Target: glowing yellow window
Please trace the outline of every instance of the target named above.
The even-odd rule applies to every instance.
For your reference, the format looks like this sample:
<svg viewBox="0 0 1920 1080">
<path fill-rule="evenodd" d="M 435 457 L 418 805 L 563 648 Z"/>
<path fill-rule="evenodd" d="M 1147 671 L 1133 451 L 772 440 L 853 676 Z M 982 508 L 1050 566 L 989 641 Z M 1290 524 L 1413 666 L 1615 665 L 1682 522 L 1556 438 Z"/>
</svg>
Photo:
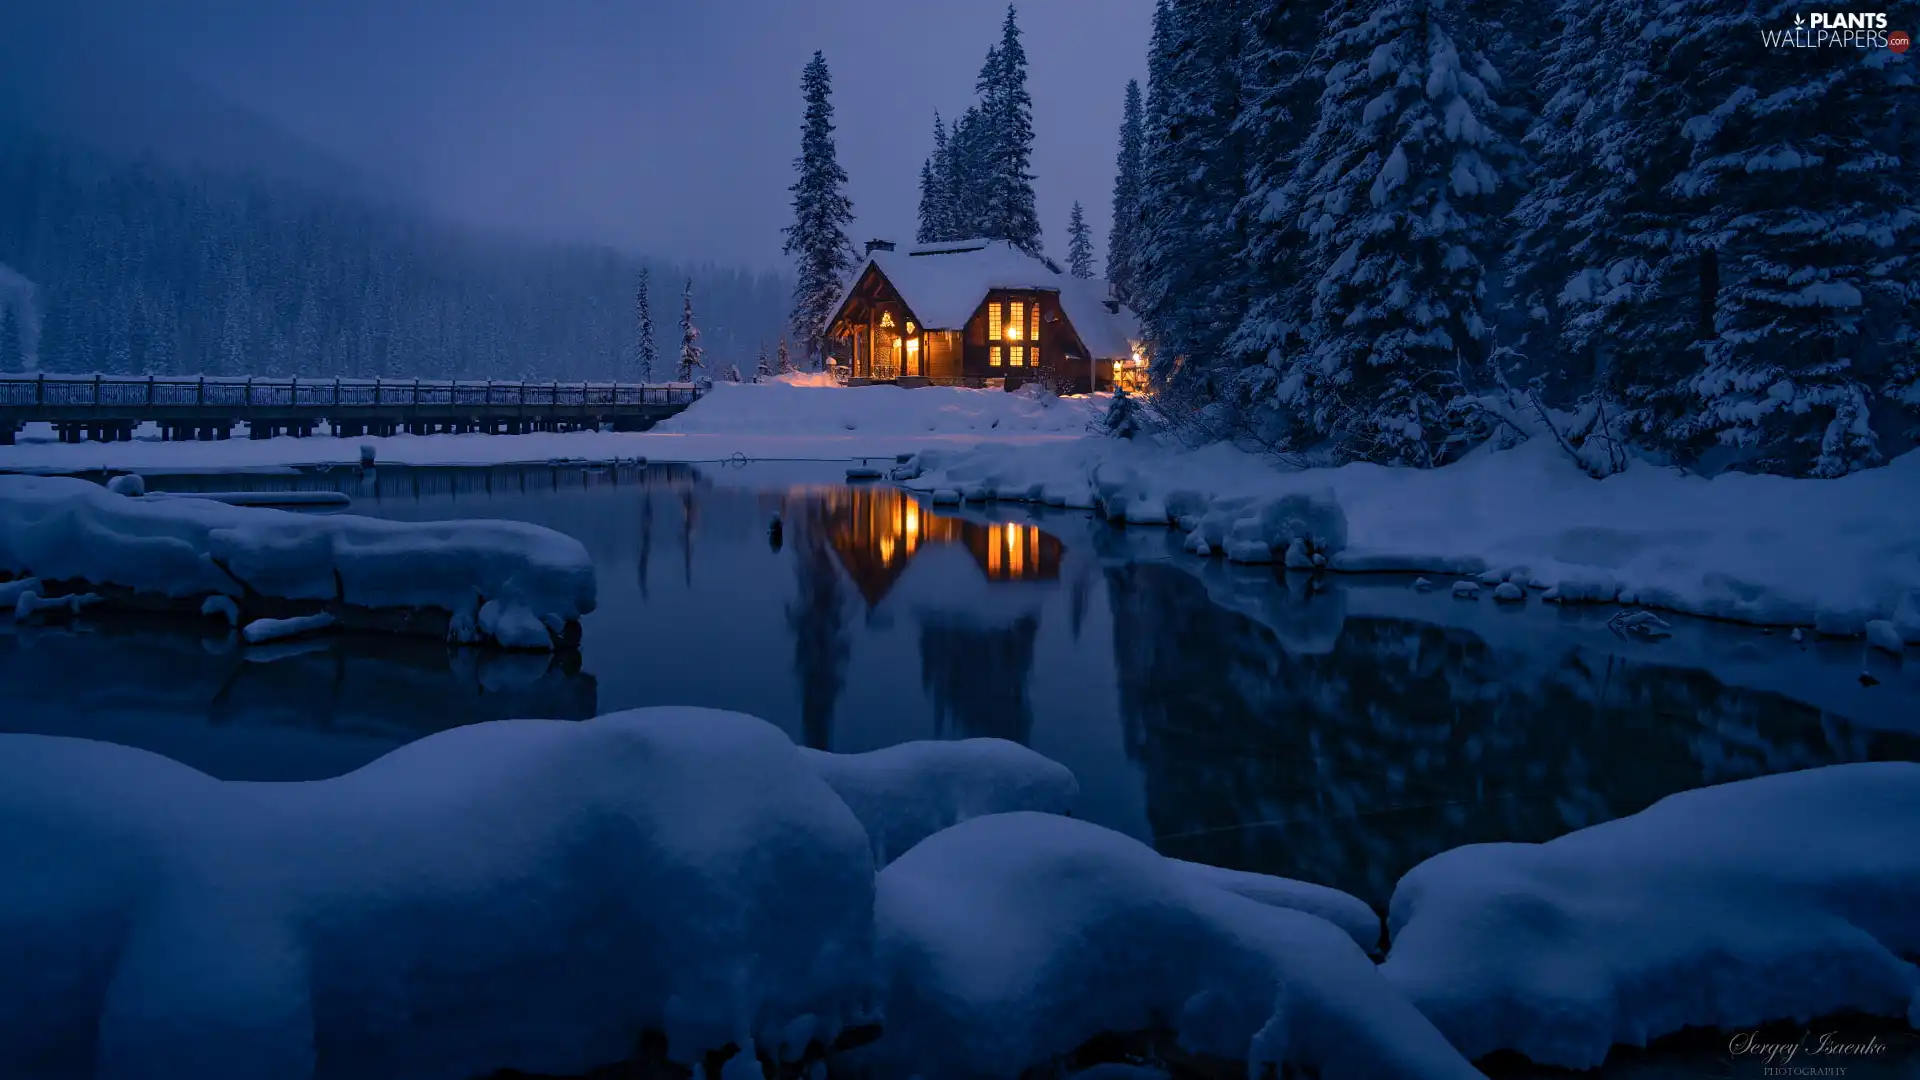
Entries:
<svg viewBox="0 0 1920 1080">
<path fill-rule="evenodd" d="M 1008 348 L 1009 358 L 1009 366 L 1024 366 L 1025 362 L 1025 355 L 1026 349 L 1022 346 L 1012 346 Z"/>
<path fill-rule="evenodd" d="M 1026 320 L 1025 305 L 1017 300 L 1009 304 L 1010 311 L 1006 331 L 1006 340 L 1020 340 L 1023 326 Z"/>
<path fill-rule="evenodd" d="M 1040 331 L 1040 312 L 1037 304 L 1030 309 L 1029 320 L 1028 338 L 1031 343 L 1037 346 L 1039 341 Z"/>
<path fill-rule="evenodd" d="M 1002 328 L 1001 322 L 1002 308 L 998 302 L 988 304 L 988 336 L 990 340 L 1000 340 Z"/>
<path fill-rule="evenodd" d="M 989 356 L 989 363 L 991 367 L 1001 367 L 1003 362 L 1002 355 L 1002 347 L 997 345 L 990 347 Z"/>
</svg>

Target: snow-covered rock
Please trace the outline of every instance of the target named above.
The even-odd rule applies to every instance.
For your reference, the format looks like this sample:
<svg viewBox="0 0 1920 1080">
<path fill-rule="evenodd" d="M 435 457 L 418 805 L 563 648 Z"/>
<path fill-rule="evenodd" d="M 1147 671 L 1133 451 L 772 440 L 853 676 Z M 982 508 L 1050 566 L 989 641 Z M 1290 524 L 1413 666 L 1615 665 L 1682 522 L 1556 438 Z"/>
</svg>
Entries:
<svg viewBox="0 0 1920 1080">
<path fill-rule="evenodd" d="M 1902 636 L 1891 620 L 1872 620 L 1865 625 L 1865 635 L 1869 645 L 1895 656 L 1901 655 L 1905 646 Z"/>
<path fill-rule="evenodd" d="M 568 1076 L 629 1057 L 642 1031 L 663 1032 L 671 1059 L 687 1064 L 730 1043 L 778 1058 L 871 1017 L 874 866 L 860 822 L 778 728 L 739 714 L 672 707 L 615 714 L 584 722 L 501 721 L 438 732 L 337 779 L 303 783 L 225 783 L 153 754 L 96 741 L 0 734 L 0 867 L 35 869 L 0 875 L 0 1075 L 206 1080 L 348 1076 L 370 1080 L 469 1080 L 504 1068 Z"/>
<path fill-rule="evenodd" d="M 805 756 L 848 805 L 868 832 L 877 866 L 887 864 L 930 835 L 963 821 L 990 814 L 1025 810 L 1057 814 L 1070 814 L 1079 789 L 1069 769 L 1017 743 L 993 737 L 963 740 L 911 742 L 865 753 L 839 754 L 806 749 Z"/>
<path fill-rule="evenodd" d="M 1454 583 L 1451 590 L 1454 597 L 1464 599 L 1477 599 L 1481 587 L 1477 582 L 1466 580 L 1461 580 Z"/>
<path fill-rule="evenodd" d="M 258 619 L 246 624 L 240 636 L 251 645 L 281 640 L 320 631 L 332 627 L 336 621 L 332 615 L 323 612 L 318 614 L 281 619 Z M 208 606 L 216 599 L 211 598 L 202 606 L 202 612 L 207 613 Z"/>
<path fill-rule="evenodd" d="M 1511 581 L 1503 581 L 1494 588 L 1493 596 L 1496 601 L 1505 602 L 1523 602 L 1526 598 L 1524 589 L 1519 585 Z"/>
<path fill-rule="evenodd" d="M 1470 1058 L 1508 1048 L 1542 1064 L 1578 1069 L 1596 1067 L 1614 1044 L 1638 1045 L 1689 1026 L 1739 1030 L 1777 1019 L 1808 1019 L 1850 1010 L 1920 1023 L 1920 970 L 1910 960 L 1920 949 L 1920 763 L 1882 762 L 1823 767 L 1682 792 L 1636 814 L 1540 843 L 1475 844 L 1444 852 L 1413 868 L 1397 886 L 1388 912 L 1391 947 L 1383 972 Z"/>
<path fill-rule="evenodd" d="M 1425 577 L 1418 577 L 1412 583 L 1412 588 L 1417 591 L 1424 592 L 1432 591 L 1435 587 L 1434 583 Z"/>
<path fill-rule="evenodd" d="M 238 625 L 241 619 L 241 613 L 232 598 L 224 595 L 214 595 L 206 598 L 201 605 L 199 614 L 209 617 L 219 617 L 225 619 L 230 627 Z"/>
<path fill-rule="evenodd" d="M 1378 952 L 1384 935 L 1383 923 L 1373 909 L 1357 897 L 1339 890 L 1313 883 L 1168 858 L 1167 862 L 1172 870 L 1209 885 L 1264 904 L 1314 915 L 1338 926 L 1366 951 Z"/>
<path fill-rule="evenodd" d="M 591 560 L 578 540 L 539 526 L 507 521 L 398 522 L 347 515 L 307 515 L 192 499 L 124 498 L 80 479 L 0 475 L 0 570 L 56 581 L 79 581 L 181 600 L 222 595 L 242 601 L 254 595 L 284 600 L 347 604 L 366 609 L 434 609 L 459 614 L 480 599 L 501 605 L 504 632 L 520 636 L 503 644 L 535 646 L 530 624 L 510 612 L 531 613 L 535 623 L 570 623 L 594 608 L 595 584 Z"/>
<path fill-rule="evenodd" d="M 144 480 L 140 474 L 134 473 L 128 473 L 115 476 L 109 479 L 106 484 L 107 490 L 115 494 L 127 496 L 143 496 L 146 492 Z"/>
<path fill-rule="evenodd" d="M 1479 1076 L 1422 1016 L 1392 992 L 1350 934 L 1320 918 L 1232 892 L 1159 856 L 1139 842 L 1083 821 L 1021 812 L 977 818 L 931 836 L 880 872 L 875 909 L 878 950 L 887 992 L 885 1034 L 868 1052 L 884 1075 L 1003 1080 L 1071 1051 L 1096 1035 L 1172 1025 L 1191 1052 L 1245 1060 L 1255 1076 L 1264 1064 L 1305 1067 L 1326 1078 Z"/>
<path fill-rule="evenodd" d="M 0 611 L 11 613 L 14 609 L 20 596 L 30 593 L 38 596 L 41 592 L 40 580 L 33 577 L 25 577 L 0 583 Z"/>
<path fill-rule="evenodd" d="M 101 602 L 102 598 L 94 593 L 72 593 L 49 597 L 41 595 L 37 590 L 20 591 L 15 598 L 12 612 L 15 619 L 22 621 L 40 613 L 56 613 L 71 616 L 77 615 L 85 608 Z"/>
</svg>

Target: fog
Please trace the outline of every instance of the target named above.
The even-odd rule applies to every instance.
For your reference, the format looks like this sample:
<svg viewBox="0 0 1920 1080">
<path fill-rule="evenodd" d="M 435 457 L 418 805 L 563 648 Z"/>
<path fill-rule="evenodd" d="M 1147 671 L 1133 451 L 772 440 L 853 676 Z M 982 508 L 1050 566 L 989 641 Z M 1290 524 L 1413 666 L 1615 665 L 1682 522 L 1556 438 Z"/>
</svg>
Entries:
<svg viewBox="0 0 1920 1080">
<path fill-rule="evenodd" d="M 919 164 L 929 149 L 934 110 L 951 117 L 971 101 L 974 77 L 1005 12 L 1001 0 L 799 2 L 795 0 L 715 0 L 708 2 L 532 0 L 167 0 L 25 0 L 39 18 L 88 39 L 115 34 L 150 62 L 166 65 L 447 217 L 561 239 L 591 241 L 670 258 L 769 268 L 778 266 L 801 109 L 799 71 L 815 47 L 825 51 L 833 72 L 840 148 L 858 218 L 855 238 L 912 238 Z M 1144 74 L 1151 0 L 1034 0 L 1020 10 L 1035 112 L 1037 193 L 1049 252 L 1063 255 L 1069 205 L 1079 199 L 1103 244 L 1124 83 Z"/>
</svg>

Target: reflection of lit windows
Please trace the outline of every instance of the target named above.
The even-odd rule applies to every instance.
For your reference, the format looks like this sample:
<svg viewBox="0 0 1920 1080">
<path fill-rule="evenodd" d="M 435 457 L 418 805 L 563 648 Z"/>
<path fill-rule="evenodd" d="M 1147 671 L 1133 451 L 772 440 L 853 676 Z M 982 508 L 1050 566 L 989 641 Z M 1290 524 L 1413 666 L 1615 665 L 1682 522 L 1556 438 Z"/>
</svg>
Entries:
<svg viewBox="0 0 1920 1080">
<path fill-rule="evenodd" d="M 998 536 L 990 533 L 987 548 L 989 577 L 995 577 L 1001 573 L 1002 565 L 1002 552 Z"/>
<path fill-rule="evenodd" d="M 990 340 L 1000 340 L 1002 331 L 1001 322 L 1002 308 L 998 302 L 990 302 L 988 306 L 988 336 Z"/>
<path fill-rule="evenodd" d="M 1023 570 L 1025 551 L 1024 539 L 1018 526 L 1008 523 L 1005 528 L 1009 559 L 1008 571 L 1011 576 L 1019 576 Z"/>
<path fill-rule="evenodd" d="M 1017 300 L 1009 303 L 1010 313 L 1008 319 L 1005 336 L 1007 340 L 1019 340 L 1022 335 L 1022 330 L 1026 319 L 1025 312 L 1025 305 Z"/>
<path fill-rule="evenodd" d="M 881 536 L 879 545 L 883 563 L 892 564 L 895 548 L 895 541 L 892 533 L 886 533 Z"/>
<path fill-rule="evenodd" d="M 989 365 L 992 367 L 1001 367 L 1003 363 L 1002 350 L 1001 346 L 995 345 L 990 348 L 989 355 Z"/>
<path fill-rule="evenodd" d="M 1025 360 L 1025 348 L 1022 346 L 1011 346 L 1008 350 L 1010 366 L 1024 366 Z"/>
</svg>

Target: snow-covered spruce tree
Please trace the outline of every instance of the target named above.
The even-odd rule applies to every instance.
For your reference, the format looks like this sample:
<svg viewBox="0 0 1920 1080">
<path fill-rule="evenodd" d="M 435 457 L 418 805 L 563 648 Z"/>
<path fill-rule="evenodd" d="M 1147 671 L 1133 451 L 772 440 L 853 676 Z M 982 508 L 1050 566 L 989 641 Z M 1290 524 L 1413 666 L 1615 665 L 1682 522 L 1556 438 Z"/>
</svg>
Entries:
<svg viewBox="0 0 1920 1080">
<path fill-rule="evenodd" d="M 839 165 L 833 135 L 830 75 L 822 53 L 816 51 L 803 72 L 802 86 L 806 103 L 801 155 L 794 161 L 799 177 L 789 190 L 793 193 L 793 222 L 785 230 L 784 253 L 795 258 L 797 278 L 790 321 L 792 333 L 811 367 L 818 369 L 825 352 L 825 324 L 847 276 L 858 265 L 853 244 L 844 230 L 853 217 L 850 201 L 841 191 L 849 178 Z"/>
<path fill-rule="evenodd" d="M 1445 0 L 1335 0 L 1312 64 L 1326 79 L 1316 122 L 1297 163 L 1299 224 L 1309 238 L 1306 252 L 1313 281 L 1305 345 L 1276 387 L 1275 398 L 1342 458 L 1432 466 L 1464 451 L 1467 441 L 1452 431 L 1449 409 L 1465 388 L 1468 374 L 1484 361 L 1488 343 L 1483 260 L 1490 230 L 1485 211 L 1497 188 L 1504 143 L 1488 121 L 1498 112 L 1481 75 L 1487 64 L 1468 44 L 1456 41 Z"/>
<path fill-rule="evenodd" d="M 1698 366 L 1698 355 L 1687 347 L 1697 338 L 1697 261 L 1682 254 L 1687 222 L 1682 209 L 1665 189 L 1686 162 L 1678 123 L 1689 112 L 1670 46 L 1675 24 L 1654 18 L 1656 0 L 1617 0 L 1598 6 L 1586 0 L 1563 0 L 1557 13 L 1558 35 L 1534 93 L 1541 114 L 1525 138 L 1533 164 L 1529 184 L 1509 216 L 1505 282 L 1509 305 L 1525 318 L 1505 321 L 1506 337 L 1524 358 L 1536 390 L 1554 405 L 1577 407 L 1582 428 L 1598 431 L 1619 419 L 1646 438 L 1659 413 L 1673 414 L 1681 387 Z"/>
<path fill-rule="evenodd" d="M 722 373 L 722 377 L 724 381 L 737 384 L 743 381 L 740 371 L 736 364 L 728 364 Z"/>
<path fill-rule="evenodd" d="M 1010 241 L 1015 247 L 1037 256 L 1043 251 L 1042 232 L 1037 214 L 1031 167 L 1033 145 L 1032 106 L 1027 86 L 1027 59 L 1020 38 L 1015 6 L 1010 3 L 1003 21 L 1001 41 L 991 50 L 978 82 L 985 154 L 974 162 L 979 174 L 983 236 Z"/>
<path fill-rule="evenodd" d="M 1153 381 L 1178 399 L 1196 404 L 1214 400 L 1228 373 L 1222 347 L 1239 318 L 1244 284 L 1236 258 L 1243 245 L 1231 220 L 1245 184 L 1242 143 L 1232 127 L 1241 105 L 1237 66 L 1250 0 L 1162 0 L 1156 10 L 1149 63 L 1140 218 L 1130 255 L 1132 306 L 1140 313 L 1150 345 Z"/>
<path fill-rule="evenodd" d="M 643 266 L 639 271 L 636 292 L 636 321 L 637 325 L 636 374 L 639 382 L 646 383 L 653 381 L 657 351 L 650 309 L 650 272 Z"/>
<path fill-rule="evenodd" d="M 1130 298 L 1131 258 L 1140 211 L 1143 162 L 1143 107 L 1140 87 L 1137 80 L 1129 80 L 1126 88 L 1116 161 L 1116 173 L 1112 198 L 1112 213 L 1107 246 L 1106 275 L 1117 296 L 1124 300 Z"/>
<path fill-rule="evenodd" d="M 948 164 L 943 177 L 948 188 L 947 208 L 952 239 L 971 239 L 987 235 L 988 225 L 985 203 L 986 180 L 984 170 L 993 153 L 994 135 L 978 104 L 967 108 L 948 132 Z M 982 72 L 997 67 L 997 48 L 991 51 Z"/>
<path fill-rule="evenodd" d="M 1688 166 L 1668 187 L 1692 212 L 1693 243 L 1716 257 L 1719 286 L 1712 298 L 1713 335 L 1703 346 L 1705 368 L 1688 383 L 1695 401 L 1679 421 L 1683 430 L 1740 450 L 1742 467 L 1791 475 L 1836 476 L 1876 463 L 1882 456 L 1870 419 L 1872 402 L 1896 361 L 1910 359 L 1915 335 L 1916 242 L 1920 242 L 1920 167 L 1910 130 L 1915 61 L 1885 48 L 1727 48 L 1727 41 L 1759 42 L 1762 29 L 1782 26 L 1783 4 L 1672 3 L 1682 30 L 1672 49 L 1702 106 L 1681 125 L 1692 151 Z"/>
<path fill-rule="evenodd" d="M 1140 402 L 1121 388 L 1116 388 L 1103 421 L 1103 429 L 1108 435 L 1119 438 L 1130 439 L 1139 434 L 1141 427 Z"/>
<path fill-rule="evenodd" d="M 1285 440 L 1292 417 L 1269 408 L 1290 353 L 1299 350 L 1311 284 L 1302 267 L 1307 234 L 1298 227 L 1297 191 L 1291 187 L 1302 144 L 1316 117 L 1322 79 L 1309 68 L 1329 0 L 1259 0 L 1250 14 L 1239 64 L 1244 103 L 1234 125 L 1245 146 L 1247 190 L 1233 213 L 1245 242 L 1239 257 L 1245 282 L 1246 308 L 1227 346 L 1242 363 L 1240 393 L 1274 440 Z"/>
<path fill-rule="evenodd" d="M 956 239 L 952 230 L 952 212 L 950 207 L 951 185 L 946 173 L 949 163 L 948 139 L 943 121 L 936 112 L 934 123 L 934 149 L 923 163 L 920 180 L 920 196 L 916 242 L 927 243 Z"/>
<path fill-rule="evenodd" d="M 1094 275 L 1094 254 L 1089 227 L 1085 221 L 1082 205 L 1076 200 L 1072 205 L 1070 213 L 1068 259 L 1070 273 L 1076 278 L 1091 279 Z"/>
<path fill-rule="evenodd" d="M 769 380 L 776 374 L 768 355 L 766 347 L 763 342 L 759 347 L 754 382 L 761 382 Z"/>
<path fill-rule="evenodd" d="M 791 357 L 787 337 L 783 334 L 779 339 L 776 350 L 777 374 L 784 375 L 793 374 L 796 370 Z"/>
<path fill-rule="evenodd" d="M 683 297 L 683 311 L 681 319 L 682 342 L 676 380 L 683 383 L 695 381 L 696 373 L 704 372 L 704 351 L 700 343 L 700 331 L 696 325 L 693 312 L 691 280 L 689 278 Z"/>
</svg>

